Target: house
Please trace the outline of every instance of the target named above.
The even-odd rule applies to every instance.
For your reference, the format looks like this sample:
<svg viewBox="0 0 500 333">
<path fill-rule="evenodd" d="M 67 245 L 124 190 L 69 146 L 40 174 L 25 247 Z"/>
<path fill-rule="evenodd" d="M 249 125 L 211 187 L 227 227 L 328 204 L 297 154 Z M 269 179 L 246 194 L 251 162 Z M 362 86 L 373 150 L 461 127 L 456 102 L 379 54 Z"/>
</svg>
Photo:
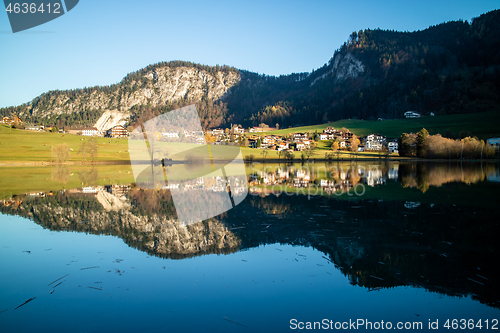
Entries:
<svg viewBox="0 0 500 333">
<path fill-rule="evenodd" d="M 163 136 L 167 138 L 179 138 L 179 133 L 174 131 L 170 131 L 166 132 L 163 132 L 162 135 Z"/>
<path fill-rule="evenodd" d="M 272 136 L 266 136 L 262 139 L 262 143 L 266 145 L 272 145 L 276 144 L 276 137 Z"/>
<path fill-rule="evenodd" d="M 366 141 L 365 145 L 365 149 L 368 150 L 382 150 L 383 146 L 384 145 L 380 142 L 376 141 Z"/>
<path fill-rule="evenodd" d="M 404 113 L 405 117 L 408 118 L 417 118 L 421 117 L 421 114 L 417 112 L 413 111 L 408 111 Z"/>
<path fill-rule="evenodd" d="M 32 125 L 26 128 L 27 130 L 36 131 L 41 131 L 42 129 L 36 124 L 34 125 Z"/>
<path fill-rule="evenodd" d="M 322 140 L 334 140 L 336 136 L 336 134 L 332 133 L 325 133 L 327 132 L 319 134 L 319 139 Z"/>
<path fill-rule="evenodd" d="M 64 127 L 64 133 L 76 135 L 82 135 L 82 130 L 81 128 L 69 127 Z"/>
<path fill-rule="evenodd" d="M 122 126 L 121 125 L 117 125 L 107 131 L 107 136 L 115 138 L 124 138 L 128 137 L 128 133 L 126 129 Z M 82 133 L 82 135 L 86 135 L 84 134 Z"/>
<path fill-rule="evenodd" d="M 321 141 L 325 140 L 329 140 L 329 136 L 331 136 L 327 133 L 321 133 L 320 135 L 319 133 L 319 138 Z"/>
<path fill-rule="evenodd" d="M 398 142 L 394 141 L 391 141 L 390 143 L 389 141 L 387 145 L 389 153 L 398 153 Z"/>
<path fill-rule="evenodd" d="M 370 141 L 374 142 L 375 141 L 380 143 L 384 143 L 386 141 L 386 137 L 376 133 L 375 134 L 371 134 L 366 137 L 366 141 Z"/>
<path fill-rule="evenodd" d="M 306 133 L 293 133 L 293 137 L 295 141 L 306 140 L 308 139 L 308 134 Z"/>
<path fill-rule="evenodd" d="M 10 125 L 14 123 L 13 119 L 9 117 L 5 116 L 4 118 L 3 116 L 1 123 Z"/>
<path fill-rule="evenodd" d="M 93 127 L 86 127 L 81 129 L 81 135 L 86 136 L 97 136 L 98 132 L 97 128 Z"/>
<path fill-rule="evenodd" d="M 280 142 L 278 145 L 277 150 L 278 148 L 278 151 L 286 150 L 289 149 L 289 145 L 288 142 Z"/>
<path fill-rule="evenodd" d="M 1 121 L 0 122 L 1 123 L 9 125 L 12 125 L 24 122 L 16 115 L 13 115 L 13 118 L 11 118 L 7 116 L 3 117 Z"/>
<path fill-rule="evenodd" d="M 257 148 L 257 140 L 253 139 L 249 139 L 249 141 L 248 139 L 249 143 L 248 147 L 251 148 Z"/>
<path fill-rule="evenodd" d="M 312 140 L 307 139 L 302 141 L 306 146 L 308 149 L 312 143 Z"/>
<path fill-rule="evenodd" d="M 337 132 L 334 127 L 328 126 L 330 127 L 327 127 L 324 131 L 324 133 L 329 134 L 333 134 Z"/>
<path fill-rule="evenodd" d="M 365 146 L 363 145 L 358 145 L 358 152 L 362 152 L 365 151 Z"/>
<path fill-rule="evenodd" d="M 296 145 L 296 150 L 300 151 L 306 149 L 306 145 L 302 142 L 297 142 Z"/>
<path fill-rule="evenodd" d="M 232 128 L 233 134 L 244 134 L 245 131 L 243 127 L 237 126 L 236 126 Z"/>
<path fill-rule="evenodd" d="M 213 136 L 222 136 L 224 134 L 224 130 L 222 129 L 212 129 L 212 131 L 211 131 Z"/>
<path fill-rule="evenodd" d="M 341 140 L 350 140 L 351 137 L 352 139 L 353 133 L 348 130 L 341 132 L 340 135 Z"/>
</svg>

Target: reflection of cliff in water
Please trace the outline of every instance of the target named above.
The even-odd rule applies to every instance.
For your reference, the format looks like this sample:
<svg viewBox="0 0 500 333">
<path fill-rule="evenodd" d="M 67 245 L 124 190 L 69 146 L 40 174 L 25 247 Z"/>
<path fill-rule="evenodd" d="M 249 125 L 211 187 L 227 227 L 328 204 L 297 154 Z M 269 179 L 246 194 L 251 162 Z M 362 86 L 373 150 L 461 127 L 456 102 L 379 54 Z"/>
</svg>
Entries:
<svg viewBox="0 0 500 333">
<path fill-rule="evenodd" d="M 418 286 L 431 291 L 454 296 L 470 295 L 474 299 L 494 307 L 499 307 L 500 294 L 499 281 L 493 266 L 500 261 L 500 245 L 497 240 L 499 232 L 497 204 L 498 183 L 483 181 L 498 170 L 494 164 L 412 164 L 400 163 L 398 168 L 381 166 L 377 169 L 366 169 L 362 183 L 372 188 L 374 195 L 347 200 L 318 196 L 287 195 L 249 196 L 242 203 L 218 218 L 181 228 L 175 220 L 175 210 L 168 190 L 144 190 L 134 187 L 87 188 L 50 194 L 36 194 L 17 197 L 6 201 L 0 207 L 1 212 L 27 217 L 52 230 L 65 230 L 118 236 L 131 246 L 151 254 L 167 258 L 182 258 L 211 253 L 229 253 L 262 245 L 278 243 L 314 247 L 325 254 L 325 265 L 332 264 L 344 274 L 351 284 L 373 290 L 398 286 Z M 401 187 L 394 179 L 399 179 L 407 186 L 429 184 L 440 188 L 424 192 Z M 332 174 L 348 180 L 353 168 Z M 301 176 L 306 180 L 307 172 L 267 178 L 272 179 Z M 264 175 L 255 178 L 264 182 Z M 456 199 L 469 202 L 461 205 Z M 396 200 L 381 200 L 388 197 Z"/>
<path fill-rule="evenodd" d="M 309 201 L 299 196 L 263 197 L 254 196 L 228 213 L 227 222 L 242 239 L 242 248 L 258 247 L 259 245 L 276 243 L 311 246 L 321 251 L 349 280 L 351 284 L 361 286 L 371 290 L 407 285 L 421 287 L 431 291 L 454 296 L 468 295 L 490 306 L 499 307 L 500 291 L 498 278 L 493 267 L 500 260 L 497 236 L 500 231 L 495 210 L 477 209 L 470 207 L 456 207 L 452 205 L 422 204 L 416 207 L 405 208 L 405 201 L 360 200 L 355 203 L 321 197 L 312 197 Z M 277 207 L 277 211 L 289 209 L 292 213 L 283 218 L 283 214 L 277 214 L 264 210 L 254 211 L 255 207 Z M 325 259 L 325 265 L 330 263 Z"/>
<path fill-rule="evenodd" d="M 155 256 L 174 259 L 179 259 L 213 253 L 224 254 L 235 252 L 239 249 L 241 242 L 225 225 L 216 219 L 211 219 L 185 227 L 176 220 L 175 211 L 168 191 L 158 191 L 116 186 L 105 189 L 101 187 L 90 187 L 62 192 L 42 194 L 43 193 L 16 197 L 13 203 L 0 206 L 1 212 L 25 217 L 31 219 L 45 228 L 57 231 L 71 231 L 82 232 L 100 235 L 112 235 L 122 238 L 126 244 Z"/>
</svg>

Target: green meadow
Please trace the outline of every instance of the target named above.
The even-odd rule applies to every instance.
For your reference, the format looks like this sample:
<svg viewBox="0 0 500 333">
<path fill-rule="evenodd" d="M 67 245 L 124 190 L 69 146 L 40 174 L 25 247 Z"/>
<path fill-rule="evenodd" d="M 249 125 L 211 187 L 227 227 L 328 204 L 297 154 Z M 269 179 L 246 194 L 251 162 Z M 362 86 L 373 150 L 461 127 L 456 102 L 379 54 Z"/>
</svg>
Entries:
<svg viewBox="0 0 500 333">
<path fill-rule="evenodd" d="M 369 134 L 376 133 L 392 138 L 396 138 L 400 137 L 402 133 L 419 132 L 423 127 L 427 129 L 431 135 L 440 133 L 443 134 L 450 130 L 457 136 L 462 131 L 469 131 L 480 139 L 486 139 L 500 136 L 500 112 L 494 111 L 488 112 L 449 115 L 431 116 L 425 116 L 420 118 L 406 119 L 399 119 L 376 121 L 372 121 L 351 119 L 316 125 L 284 129 L 274 131 L 266 132 L 266 134 L 271 134 L 284 135 L 297 132 L 316 132 L 321 133 L 325 128 L 331 126 L 338 129 L 345 127 L 358 136 L 365 136 Z"/>
<path fill-rule="evenodd" d="M 89 156 L 78 154 L 80 147 L 90 138 L 77 135 L 19 130 L 0 125 L 0 165 L 5 166 L 29 163 L 43 164 L 50 163 L 54 160 L 51 152 L 53 147 L 66 143 L 70 149 L 69 164 L 90 164 L 91 160 Z M 98 146 L 98 155 L 95 162 L 102 163 L 114 163 L 121 164 L 130 162 L 129 149 L 143 152 L 138 156 L 144 160 L 150 159 L 148 153 L 143 148 L 144 143 L 139 141 L 133 141 L 134 145 L 129 148 L 127 139 L 96 138 Z M 206 149 L 199 146 L 180 143 L 168 143 L 169 156 L 175 161 L 189 161 L 193 150 L 186 150 L 186 146 L 200 150 Z M 270 159 L 275 160 L 284 160 L 284 155 L 280 155 L 277 151 L 270 150 L 254 149 L 246 147 L 240 147 L 243 157 L 252 160 Z M 326 153 L 331 153 L 331 141 L 321 141 L 308 158 L 305 152 L 294 152 L 294 161 L 301 160 L 303 154 L 305 159 L 324 159 Z M 353 153 L 341 151 L 335 154 L 334 158 L 343 159 L 378 159 L 389 157 L 386 153 L 379 152 Z M 235 159 L 237 153 L 226 146 L 210 146 L 213 160 Z M 194 154 L 193 163 L 199 158 L 205 159 L 208 155 L 208 151 Z M 164 149 L 165 143 L 160 142 L 155 150 L 160 151 Z"/>
<path fill-rule="evenodd" d="M 4 125 L 0 125 L 0 164 L 12 164 L 28 162 L 51 162 L 52 159 L 51 148 L 61 144 L 66 143 L 70 150 L 70 155 L 69 162 L 84 162 L 86 158 L 82 155 L 78 155 L 78 151 L 83 143 L 90 138 L 84 136 L 56 133 L 40 132 L 12 129 Z M 97 138 L 98 146 L 98 155 L 97 160 L 100 162 L 125 162 L 129 160 L 128 147 L 127 139 Z M 87 161 L 91 160 L 87 155 Z"/>
<path fill-rule="evenodd" d="M 369 121 L 352 119 L 317 125 L 284 129 L 264 133 L 267 134 L 285 135 L 296 132 L 322 132 L 326 127 L 347 128 L 360 137 L 373 133 L 378 133 L 391 138 L 397 138 L 403 133 L 417 132 L 424 127 L 432 134 L 451 132 L 457 135 L 462 131 L 469 131 L 472 135 L 482 139 L 500 136 L 500 112 L 491 111 L 491 112 L 435 116 L 429 116 L 418 118 L 375 121 Z M 11 129 L 7 126 L 0 124 L 0 165 L 11 165 L 23 163 L 50 163 L 53 159 L 51 148 L 61 144 L 66 143 L 70 149 L 70 156 L 68 162 L 75 164 L 90 162 L 90 158 L 78 153 L 81 145 L 90 138 L 75 135 L 56 133 L 39 132 Z M 96 161 L 100 163 L 126 163 L 130 160 L 128 139 L 97 138 L 98 148 L 98 155 Z M 256 149 L 242 147 L 241 152 L 246 159 L 253 160 L 271 159 L 277 161 L 285 158 L 276 151 Z M 331 141 L 320 141 L 314 151 L 307 157 L 305 152 L 294 152 L 294 160 L 308 159 L 324 159 L 326 153 L 331 153 Z M 336 159 L 380 159 L 394 157 L 381 152 L 350 153 L 341 151 L 332 156 Z M 170 143 L 169 150 L 174 160 L 190 160 L 187 152 L 175 154 Z M 217 148 L 213 148 L 213 159 L 224 159 L 226 154 L 223 149 L 219 154 Z"/>
</svg>

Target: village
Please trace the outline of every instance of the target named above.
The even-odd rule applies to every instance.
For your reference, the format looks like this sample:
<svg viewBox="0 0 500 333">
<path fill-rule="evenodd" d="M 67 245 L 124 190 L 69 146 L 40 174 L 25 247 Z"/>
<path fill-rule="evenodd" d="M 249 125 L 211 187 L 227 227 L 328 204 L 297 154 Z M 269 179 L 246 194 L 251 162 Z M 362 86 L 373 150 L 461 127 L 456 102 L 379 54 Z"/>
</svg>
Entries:
<svg viewBox="0 0 500 333">
<path fill-rule="evenodd" d="M 376 133 L 367 136 L 363 138 L 359 138 L 347 128 L 336 129 L 330 126 L 324 129 L 323 133 L 313 132 L 293 132 L 284 135 L 270 134 L 264 134 L 267 132 L 276 130 L 276 128 L 256 127 L 252 127 L 247 130 L 238 125 L 228 129 L 214 129 L 206 132 L 207 141 L 217 144 L 222 144 L 230 142 L 235 142 L 242 146 L 259 149 L 266 149 L 278 151 L 310 151 L 315 149 L 320 141 L 333 141 L 332 150 L 346 150 L 362 152 L 365 151 L 387 151 L 390 153 L 398 153 L 398 144 L 397 139 L 389 140 L 384 136 Z"/>
<path fill-rule="evenodd" d="M 337 129 L 330 126 L 324 129 L 322 133 L 314 132 L 293 132 L 283 135 L 265 133 L 278 130 L 262 124 L 258 127 L 244 128 L 240 125 L 233 125 L 229 128 L 221 128 L 211 129 L 201 132 L 184 132 L 168 131 L 160 132 L 162 141 L 175 141 L 181 138 L 190 139 L 197 144 L 206 144 L 225 145 L 236 144 L 243 147 L 272 150 L 280 152 L 313 151 L 321 141 L 332 141 L 332 150 L 347 150 L 356 152 L 371 151 L 386 151 L 390 153 L 398 153 L 398 138 L 389 139 L 382 135 L 375 133 L 359 138 L 347 128 Z M 64 127 L 59 129 L 54 125 L 25 124 L 20 118 L 14 115 L 13 117 L 3 117 L 1 123 L 20 129 L 35 131 L 55 132 L 93 137 L 128 138 L 131 132 L 123 125 L 115 125 L 109 128 L 85 127 Z"/>
</svg>

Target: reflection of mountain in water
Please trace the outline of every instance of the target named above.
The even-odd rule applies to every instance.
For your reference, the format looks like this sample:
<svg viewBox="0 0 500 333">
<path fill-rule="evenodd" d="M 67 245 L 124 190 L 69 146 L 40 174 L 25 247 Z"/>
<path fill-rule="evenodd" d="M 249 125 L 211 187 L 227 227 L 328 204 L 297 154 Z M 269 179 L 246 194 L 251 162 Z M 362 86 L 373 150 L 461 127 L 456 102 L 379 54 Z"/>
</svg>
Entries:
<svg viewBox="0 0 500 333">
<path fill-rule="evenodd" d="M 288 197 L 284 195 L 277 197 L 271 195 L 266 197 L 252 197 L 243 204 L 228 213 L 227 222 L 242 239 L 242 248 L 256 247 L 262 244 L 281 243 L 314 247 L 326 254 L 329 260 L 348 277 L 351 284 L 373 289 L 408 285 L 422 287 L 432 291 L 454 296 L 471 295 L 475 299 L 491 306 L 499 307 L 500 291 L 496 271 L 493 266 L 500 260 L 497 236 L 500 232 L 495 207 L 490 209 L 434 204 L 424 204 L 408 208 L 405 201 L 360 200 L 352 201 L 335 200 L 323 197 L 312 197 L 308 200 L 295 196 Z M 276 207 L 275 211 L 286 210 L 286 219 L 281 213 L 275 214 L 265 208 Z"/>
<path fill-rule="evenodd" d="M 418 164 L 403 163 L 397 168 L 380 164 L 377 170 L 366 168 L 358 183 L 374 185 L 374 195 L 345 200 L 321 196 L 280 195 L 251 196 L 223 216 L 184 227 L 175 222 L 175 210 L 168 190 L 144 190 L 134 187 L 87 188 L 62 192 L 51 195 L 40 193 L 13 198 L 0 205 L 1 212 L 27 217 L 52 230 L 66 230 L 118 236 L 131 246 L 152 254 L 167 258 L 182 258 L 210 253 L 229 253 L 262 245 L 278 243 L 314 247 L 325 254 L 325 265 L 332 264 L 344 274 L 352 284 L 364 287 L 370 290 L 408 285 L 422 287 L 434 292 L 457 296 L 467 295 L 491 306 L 499 307 L 500 290 L 494 265 L 500 261 L 500 246 L 496 238 L 500 231 L 496 207 L 498 184 L 483 181 L 498 170 L 494 165 Z M 304 171 L 295 173 L 270 171 L 266 176 L 268 180 L 284 182 L 288 179 L 317 180 L 326 175 Z M 353 181 L 353 170 L 360 170 L 354 167 L 329 174 L 329 177 Z M 396 183 L 397 178 L 407 187 L 429 184 L 441 187 L 424 193 L 403 187 Z M 463 198 L 471 204 L 455 204 L 450 198 Z M 250 181 L 264 181 L 265 173 L 256 176 Z"/>
<path fill-rule="evenodd" d="M 101 187 L 89 187 L 81 189 L 57 193 L 30 195 L 19 197 L 12 204 L 2 207 L 2 212 L 14 214 L 29 218 L 46 228 L 59 231 L 73 231 L 117 236 L 123 239 L 128 245 L 156 256 L 175 259 L 213 253 L 229 253 L 237 251 L 240 245 L 240 240 L 219 221 L 215 219 L 211 219 L 185 227 L 179 224 L 176 220 L 169 192 L 165 191 L 144 190 L 119 186 L 105 188 Z"/>
</svg>

